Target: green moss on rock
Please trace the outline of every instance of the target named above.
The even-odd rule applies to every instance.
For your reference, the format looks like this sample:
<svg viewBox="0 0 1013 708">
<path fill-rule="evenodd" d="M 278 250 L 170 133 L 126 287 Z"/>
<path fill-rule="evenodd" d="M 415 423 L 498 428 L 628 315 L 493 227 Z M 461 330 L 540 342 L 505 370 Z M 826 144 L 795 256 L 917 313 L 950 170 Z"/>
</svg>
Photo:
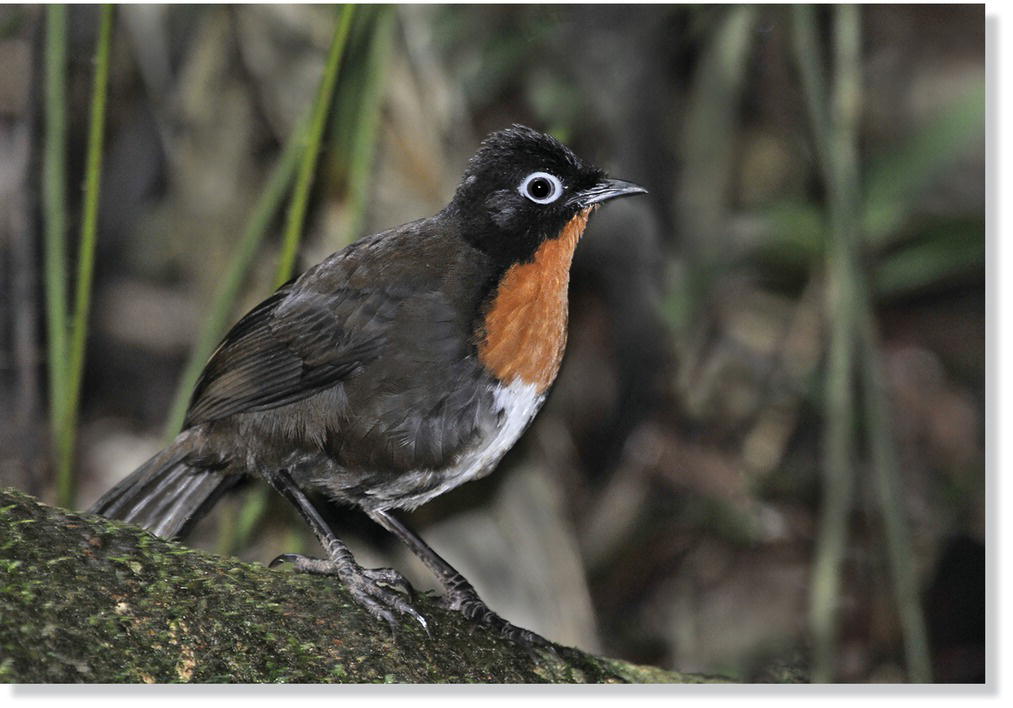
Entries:
<svg viewBox="0 0 1013 708">
<path fill-rule="evenodd" d="M 419 609 L 430 619 L 431 637 L 413 622 L 404 622 L 396 634 L 356 605 L 344 589 L 327 578 L 283 572 L 198 551 L 154 537 L 141 529 L 95 517 L 84 517 L 41 504 L 15 490 L 0 490 L 0 682 L 333 682 L 374 683 L 493 682 L 696 682 L 712 680 L 599 658 L 568 648 L 535 653 L 501 638 L 420 596 Z"/>
</svg>

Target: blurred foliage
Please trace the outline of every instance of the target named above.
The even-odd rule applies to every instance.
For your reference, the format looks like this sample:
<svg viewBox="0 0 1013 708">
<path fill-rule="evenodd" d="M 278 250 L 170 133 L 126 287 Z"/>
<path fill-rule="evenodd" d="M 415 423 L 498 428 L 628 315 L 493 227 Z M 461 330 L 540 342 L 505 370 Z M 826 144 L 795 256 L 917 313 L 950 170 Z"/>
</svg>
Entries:
<svg viewBox="0 0 1013 708">
<path fill-rule="evenodd" d="M 332 38 L 324 70 L 313 106 L 309 127 L 302 139 L 305 143 L 287 215 L 282 247 L 273 286 L 278 289 L 293 277 L 295 263 L 301 240 L 311 186 L 314 178 L 323 134 L 331 108 L 338 71 L 350 30 L 355 6 L 347 3 L 343 7 Z"/>
<path fill-rule="evenodd" d="M 87 334 L 89 327 L 97 235 L 97 225 L 105 134 L 106 101 L 114 14 L 113 7 L 107 4 L 100 9 L 99 31 L 95 53 L 95 73 L 92 87 L 80 237 L 77 252 L 77 270 L 73 314 L 69 326 L 70 344 L 59 360 L 66 369 L 66 400 L 53 432 L 57 439 L 56 454 L 58 498 L 64 506 L 74 505 L 75 489 L 73 469 Z"/>
<path fill-rule="evenodd" d="M 306 266 L 358 236 L 432 213 L 446 202 L 469 154 L 485 132 L 519 121 L 549 131 L 615 174 L 648 185 L 651 198 L 612 206 L 596 215 L 573 264 L 569 353 L 547 409 L 496 474 L 447 495 L 412 514 L 425 537 L 463 571 L 500 614 L 560 641 L 642 662 L 754 680 L 811 676 L 811 636 L 806 617 L 814 544 L 820 523 L 829 321 L 826 308 L 831 200 L 792 43 L 790 8 L 750 6 L 411 6 L 356 7 L 308 200 L 297 268 Z M 177 428 L 192 380 L 228 323 L 270 291 L 281 246 L 281 208 L 300 164 L 308 121 L 335 27 L 331 6 L 121 6 L 113 39 L 92 315 L 82 390 L 77 481 L 83 506 L 159 447 L 165 423 Z M 977 552 L 950 553 L 984 544 L 984 15 L 974 6 L 861 6 L 861 109 L 856 125 L 856 259 L 876 336 L 860 356 L 880 363 L 877 388 L 894 414 L 881 420 L 857 407 L 852 436 L 893 442 L 903 491 L 891 510 L 910 524 L 913 573 L 925 604 L 935 680 L 978 680 L 984 667 L 983 585 L 977 578 Z M 55 498 L 55 479 L 38 392 L 50 393 L 52 413 L 66 399 L 57 373 L 47 386 L 37 373 L 60 362 L 58 338 L 39 325 L 65 320 L 44 304 L 66 299 L 68 270 L 50 244 L 81 214 L 81 183 L 99 12 L 94 7 L 69 6 L 64 60 L 51 42 L 49 74 L 66 65 L 66 85 L 46 80 L 46 9 L 5 5 L 0 11 L 0 63 L 17 69 L 0 77 L 0 286 L 10 306 L 0 312 L 0 396 L 16 403 L 0 413 L 0 481 Z M 873 448 L 861 447 L 853 458 L 854 500 L 846 511 L 848 543 L 841 568 L 835 679 L 851 681 L 904 680 L 904 637 L 892 594 Z M 262 560 L 311 542 L 283 505 L 262 492 L 247 506 L 239 494 L 196 532 L 193 542 Z M 395 563 L 424 588 L 433 582 L 367 521 L 338 509 L 332 519 L 365 564 Z M 817 66 L 831 67 L 832 8 L 813 9 Z M 871 396 L 854 380 L 858 401 Z M 37 82 L 53 90 L 33 98 Z"/>
<path fill-rule="evenodd" d="M 916 215 L 912 212 L 920 207 L 919 197 L 932 182 L 941 178 L 952 164 L 984 138 L 985 85 L 983 79 L 978 81 L 889 153 L 865 158 L 868 164 L 863 181 L 862 234 L 872 250 L 874 281 L 881 296 L 899 296 L 944 281 L 949 277 L 981 272 L 984 264 L 984 222 L 935 218 L 918 228 L 913 228 Z M 826 240 L 826 228 L 818 202 L 790 202 L 773 203 L 765 215 L 768 231 L 760 257 L 779 268 L 807 270 L 821 254 Z"/>
<path fill-rule="evenodd" d="M 66 174 L 66 48 L 67 28 L 66 7 L 55 3 L 46 11 L 46 47 L 45 62 L 46 90 L 44 159 L 42 179 L 43 185 L 45 236 L 44 242 L 46 319 L 47 327 L 50 428 L 54 439 L 59 435 L 65 419 L 64 409 L 67 403 L 67 331 Z M 61 482 L 59 497 L 63 503 L 72 503 L 70 480 L 65 477 Z"/>
</svg>

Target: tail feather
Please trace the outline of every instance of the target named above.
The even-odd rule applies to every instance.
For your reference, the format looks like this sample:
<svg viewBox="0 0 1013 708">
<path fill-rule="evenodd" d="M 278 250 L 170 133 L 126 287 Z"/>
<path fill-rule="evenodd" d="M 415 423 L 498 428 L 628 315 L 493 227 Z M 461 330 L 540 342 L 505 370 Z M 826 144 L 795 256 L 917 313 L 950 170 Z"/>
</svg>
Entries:
<svg viewBox="0 0 1013 708">
<path fill-rule="evenodd" d="M 145 462 L 133 472 L 114 486 L 89 508 L 88 512 L 105 515 L 110 518 L 121 519 L 132 510 L 125 507 L 129 504 L 135 505 L 146 496 L 143 492 L 147 491 L 148 485 L 156 483 L 177 469 L 177 464 L 182 461 L 183 455 L 170 454 L 171 448 L 160 452 Z"/>
<path fill-rule="evenodd" d="M 160 536 L 168 538 L 184 535 L 239 478 L 235 475 L 227 475 L 218 471 L 195 467 L 185 463 L 186 454 L 170 447 L 154 456 L 111 489 L 89 508 L 89 512 L 139 525 Z"/>
</svg>

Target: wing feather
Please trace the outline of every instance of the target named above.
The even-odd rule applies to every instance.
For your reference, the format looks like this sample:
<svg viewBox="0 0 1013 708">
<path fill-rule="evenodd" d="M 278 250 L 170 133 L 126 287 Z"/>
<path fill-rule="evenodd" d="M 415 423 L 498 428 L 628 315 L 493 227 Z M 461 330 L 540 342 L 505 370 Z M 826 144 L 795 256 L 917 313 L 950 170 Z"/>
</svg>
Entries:
<svg viewBox="0 0 1013 708">
<path fill-rule="evenodd" d="M 370 327 L 349 328 L 349 321 L 359 317 L 364 304 L 369 302 L 371 294 L 345 288 L 328 293 L 299 290 L 289 284 L 256 307 L 234 326 L 212 356 L 197 383 L 185 423 L 186 427 L 244 412 L 267 410 L 301 400 L 336 384 L 377 356 L 384 340 L 384 318 L 371 317 Z"/>
</svg>

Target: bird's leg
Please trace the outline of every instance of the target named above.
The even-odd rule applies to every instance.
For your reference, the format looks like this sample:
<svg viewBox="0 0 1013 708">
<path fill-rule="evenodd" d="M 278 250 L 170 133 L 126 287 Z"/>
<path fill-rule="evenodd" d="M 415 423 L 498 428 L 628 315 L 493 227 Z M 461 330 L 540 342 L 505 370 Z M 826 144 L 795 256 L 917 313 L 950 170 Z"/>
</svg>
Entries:
<svg viewBox="0 0 1013 708">
<path fill-rule="evenodd" d="M 471 584 L 454 568 L 415 533 L 388 512 L 380 510 L 367 511 L 370 517 L 401 540 L 436 576 L 444 587 L 446 593 L 445 602 L 450 609 L 459 611 L 467 618 L 490 627 L 502 636 L 532 646 L 540 646 L 551 647 L 551 643 L 537 634 L 509 623 L 491 610 L 479 596 Z"/>
<path fill-rule="evenodd" d="M 413 595 L 413 588 L 400 573 L 390 568 L 367 569 L 359 565 L 346 545 L 336 537 L 317 509 L 295 482 L 286 469 L 265 473 L 266 479 L 271 486 L 293 504 L 311 528 L 328 555 L 328 559 L 311 558 L 297 554 L 283 554 L 271 562 L 271 568 L 282 562 L 292 562 L 296 570 L 311 573 L 337 576 L 358 603 L 374 616 L 387 621 L 396 632 L 397 624 L 394 612 L 411 616 L 428 632 L 428 624 L 424 617 L 416 611 L 396 588 L 404 590 L 409 596 Z"/>
</svg>

